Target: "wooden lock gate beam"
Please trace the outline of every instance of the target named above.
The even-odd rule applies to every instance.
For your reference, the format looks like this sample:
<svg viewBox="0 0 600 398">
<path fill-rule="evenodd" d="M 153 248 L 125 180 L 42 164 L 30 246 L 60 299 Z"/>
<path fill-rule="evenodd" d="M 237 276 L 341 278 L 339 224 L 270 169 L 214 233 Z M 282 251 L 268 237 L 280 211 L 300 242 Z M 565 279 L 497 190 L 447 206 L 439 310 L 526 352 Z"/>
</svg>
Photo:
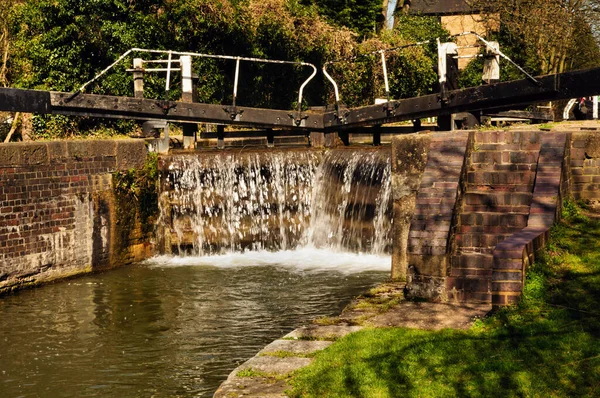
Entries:
<svg viewBox="0 0 600 398">
<path fill-rule="evenodd" d="M 444 115 L 461 112 L 469 112 L 537 102 L 592 96 L 600 94 L 600 68 L 537 77 L 537 83 L 525 79 L 450 91 L 445 99 L 436 94 L 398 100 L 391 100 L 383 104 L 338 110 L 334 112 L 298 114 L 293 111 L 198 103 L 193 103 L 89 94 L 78 94 L 7 88 L 0 88 L 0 111 L 21 112 L 145 120 L 164 120 L 187 123 L 211 123 L 304 131 L 341 131 L 366 126 Z"/>
<path fill-rule="evenodd" d="M 528 79 L 518 80 L 449 91 L 445 100 L 441 99 L 439 94 L 433 94 L 405 99 L 393 100 L 380 104 L 354 108 L 342 109 L 338 111 L 325 113 L 323 123 L 326 131 L 336 131 L 368 125 L 379 125 L 394 122 L 446 115 L 462 112 L 471 112 L 475 111 L 564 99 L 586 97 L 600 94 L 600 68 L 595 68 L 537 77 L 537 84 Z"/>
<path fill-rule="evenodd" d="M 303 114 L 300 122 L 296 111 L 292 111 L 246 107 L 172 101 L 89 94 L 78 94 L 9 88 L 0 88 L 0 111 L 37 113 L 42 114 L 55 114 L 109 118 L 148 120 L 165 120 L 174 122 L 193 123 L 210 123 L 248 126 L 262 128 L 278 128 L 293 129 L 303 131 L 318 131 L 323 130 L 323 119 L 322 114 L 309 113 Z"/>
</svg>

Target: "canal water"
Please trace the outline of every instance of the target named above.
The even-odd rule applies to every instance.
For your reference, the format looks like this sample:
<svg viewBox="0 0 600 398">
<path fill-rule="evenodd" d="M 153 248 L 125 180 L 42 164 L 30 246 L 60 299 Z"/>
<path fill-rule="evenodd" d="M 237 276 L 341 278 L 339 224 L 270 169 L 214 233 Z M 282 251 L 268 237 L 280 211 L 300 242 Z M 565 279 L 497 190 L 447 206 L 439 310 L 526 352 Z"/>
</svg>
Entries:
<svg viewBox="0 0 600 398">
<path fill-rule="evenodd" d="M 54 284 L 4 297 L 0 301 L 0 397 L 210 397 L 219 385 L 236 366 L 251 357 L 266 344 L 316 317 L 338 314 L 351 298 L 382 281 L 389 275 L 390 257 L 386 256 L 351 254 L 306 248 L 292 251 L 232 253 L 218 256 L 190 257 L 159 257 L 149 262 Z"/>
</svg>

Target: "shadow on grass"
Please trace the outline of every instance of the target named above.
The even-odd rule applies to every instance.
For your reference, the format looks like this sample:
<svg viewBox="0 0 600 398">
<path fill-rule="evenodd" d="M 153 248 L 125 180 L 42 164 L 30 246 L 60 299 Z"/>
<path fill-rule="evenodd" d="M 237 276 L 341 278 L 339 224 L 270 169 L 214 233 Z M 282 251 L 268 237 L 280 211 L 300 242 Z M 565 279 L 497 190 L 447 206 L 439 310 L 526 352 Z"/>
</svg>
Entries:
<svg viewBox="0 0 600 398">
<path fill-rule="evenodd" d="M 295 397 L 426 397 L 463 396 L 467 397 L 510 396 L 600 396 L 600 221 L 582 219 L 575 222 L 566 222 L 554 228 L 548 251 L 529 271 L 524 298 L 519 306 L 502 310 L 467 331 L 445 330 L 435 332 L 397 328 L 368 330 L 347 336 L 318 355 L 314 364 L 298 373 L 293 380 Z"/>
<path fill-rule="evenodd" d="M 344 341 L 329 354 L 339 356 L 337 362 L 320 364 L 310 376 L 310 386 L 300 391 L 302 396 L 396 397 L 413 396 L 535 396 L 543 395 L 558 396 L 597 396 L 599 392 L 598 375 L 600 360 L 586 359 L 600 354 L 596 339 L 582 331 L 564 331 L 560 332 L 542 329 L 532 333 L 474 337 L 467 332 L 453 332 L 449 331 L 434 333 L 400 330 L 366 331 Z M 379 351 L 368 355 L 361 355 L 364 349 Z"/>
</svg>

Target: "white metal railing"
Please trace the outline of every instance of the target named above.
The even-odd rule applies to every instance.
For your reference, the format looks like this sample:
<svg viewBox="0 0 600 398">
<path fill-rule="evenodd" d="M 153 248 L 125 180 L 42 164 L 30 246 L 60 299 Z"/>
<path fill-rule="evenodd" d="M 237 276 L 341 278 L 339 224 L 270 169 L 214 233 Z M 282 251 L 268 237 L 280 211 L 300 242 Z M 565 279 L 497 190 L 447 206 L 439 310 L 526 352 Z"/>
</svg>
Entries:
<svg viewBox="0 0 600 398">
<path fill-rule="evenodd" d="M 156 50 L 136 48 L 132 48 L 121 55 L 117 60 L 100 72 L 93 78 L 85 83 L 78 89 L 73 94 L 70 98 L 71 99 L 80 93 L 83 93 L 87 86 L 93 83 L 121 62 L 128 56 L 133 53 L 140 53 L 163 54 L 169 55 L 167 60 L 161 60 L 143 61 L 150 63 L 167 63 L 167 68 L 158 68 L 152 69 L 167 72 L 166 85 L 166 91 L 168 92 L 170 88 L 171 74 L 174 71 L 180 70 L 180 68 L 172 68 L 172 63 L 177 63 L 180 61 L 171 59 L 173 55 L 217 59 L 234 60 L 236 64 L 234 77 L 233 100 L 233 106 L 236 106 L 239 77 L 240 60 L 241 61 L 276 64 L 283 64 L 304 66 L 312 68 L 313 72 L 302 84 L 299 89 L 298 96 L 298 112 L 301 111 L 303 92 L 307 84 L 313 79 L 317 72 L 317 68 L 312 64 L 304 62 L 266 59 L 249 57 L 209 54 L 190 52 L 183 52 L 167 50 Z"/>
<path fill-rule="evenodd" d="M 421 46 L 437 42 L 439 47 L 439 38 L 434 39 L 378 50 L 373 51 L 355 56 L 343 58 L 326 62 L 322 69 L 323 73 L 333 86 L 334 90 L 336 104 L 336 108 L 338 108 L 340 101 L 339 87 L 327 70 L 327 66 L 336 63 L 347 62 L 369 57 L 375 55 L 380 55 L 386 93 L 385 94 L 389 102 L 389 84 L 388 77 L 385 54 L 391 52 L 413 47 Z M 506 60 L 514 66 L 530 80 L 538 85 L 538 81 L 531 75 L 502 52 L 499 49 L 476 32 L 468 31 L 449 36 L 452 38 L 470 35 L 474 35 L 488 50 L 491 54 L 500 56 Z M 465 46 L 469 48 L 476 48 L 480 46 Z M 438 71 L 438 73 L 443 73 L 443 71 Z"/>
</svg>

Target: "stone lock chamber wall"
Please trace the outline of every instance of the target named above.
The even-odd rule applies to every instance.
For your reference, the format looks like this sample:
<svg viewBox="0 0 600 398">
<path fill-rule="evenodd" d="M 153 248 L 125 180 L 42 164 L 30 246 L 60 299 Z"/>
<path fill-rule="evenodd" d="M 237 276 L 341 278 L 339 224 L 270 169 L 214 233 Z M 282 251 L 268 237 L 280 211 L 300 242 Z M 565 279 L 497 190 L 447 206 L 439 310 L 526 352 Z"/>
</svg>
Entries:
<svg viewBox="0 0 600 398">
<path fill-rule="evenodd" d="M 545 243 L 549 228 L 559 215 L 562 199 L 566 197 L 593 202 L 600 200 L 600 139 L 597 131 L 480 131 L 476 132 L 456 131 L 397 136 L 393 139 L 391 155 L 393 212 L 392 247 L 392 278 L 407 278 L 407 296 L 445 301 L 493 303 L 498 306 L 513 303 L 520 297 L 527 265 L 534 259 L 535 251 Z M 114 172 L 143 167 L 148 155 L 142 141 L 124 140 L 120 141 L 74 141 L 8 144 L 0 146 L 0 293 L 21 287 L 140 260 L 153 254 L 154 247 L 150 242 L 154 219 L 144 223 L 132 201 L 116 194 Z M 264 219 L 269 226 L 282 220 L 279 212 Z M 173 162 L 168 156 L 161 161 L 166 169 Z M 287 218 L 295 220 L 295 207 Z M 180 236 L 188 239 L 184 229 Z M 180 245 L 173 241 L 165 246 Z"/>
<path fill-rule="evenodd" d="M 0 294 L 16 289 L 78 274 L 112 267 L 147 258 L 152 252 L 148 234 L 143 230 L 136 209 L 130 206 L 131 200 L 115 194 L 113 172 L 143 167 L 146 160 L 147 150 L 143 141 L 123 140 L 100 140 L 96 141 L 64 141 L 0 144 Z"/>
</svg>

